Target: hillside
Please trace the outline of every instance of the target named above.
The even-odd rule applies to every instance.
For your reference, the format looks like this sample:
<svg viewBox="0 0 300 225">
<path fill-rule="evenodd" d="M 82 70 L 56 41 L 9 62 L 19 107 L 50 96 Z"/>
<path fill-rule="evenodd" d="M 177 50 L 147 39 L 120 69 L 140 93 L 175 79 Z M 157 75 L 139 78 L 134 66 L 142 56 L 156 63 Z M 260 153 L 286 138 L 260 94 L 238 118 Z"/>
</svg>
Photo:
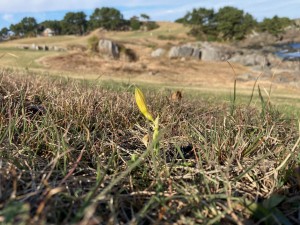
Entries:
<svg viewBox="0 0 300 225">
<path fill-rule="evenodd" d="M 31 69 L 40 71 L 55 75 L 60 75 L 69 76 L 86 79 L 103 79 L 101 80 L 113 79 L 119 81 L 143 82 L 161 84 L 174 86 L 182 88 L 202 88 L 215 90 L 216 88 L 229 91 L 232 87 L 235 76 L 239 81 L 238 87 L 247 92 L 251 91 L 256 78 L 261 74 L 260 83 L 266 89 L 273 80 L 271 72 L 265 73 L 263 68 L 254 70 L 250 67 L 245 67 L 238 63 L 231 63 L 234 67 L 235 73 L 227 62 L 187 60 L 171 60 L 166 57 L 162 58 L 152 58 L 150 55 L 152 51 L 158 48 L 170 49 L 171 47 L 195 41 L 194 39 L 187 35 L 188 27 L 181 24 L 168 22 L 159 22 L 159 28 L 152 31 L 109 32 L 98 29 L 84 36 L 61 36 L 47 37 L 27 38 L 0 43 L 0 53 L 2 57 L 0 62 L 0 66 Z M 122 60 L 111 60 L 96 54 L 91 54 L 86 51 L 89 38 L 93 37 L 104 38 L 113 40 L 133 50 L 139 58 L 136 62 L 129 62 Z M 296 88 L 286 83 L 276 82 L 272 87 L 280 95 L 284 94 L 295 95 L 300 91 Z M 37 51 L 20 49 L 20 47 L 29 46 L 33 45 L 31 44 L 65 49 L 67 51 Z M 244 79 L 245 76 L 250 78 Z M 276 77 L 276 70 L 274 73 Z"/>
<path fill-rule="evenodd" d="M 159 29 L 147 32 L 109 32 L 96 30 L 85 36 L 66 36 L 29 38 L 0 43 L 0 224 L 15 225 L 42 225 L 151 224 L 177 225 L 212 224 L 238 225 L 255 224 L 299 224 L 300 144 L 299 128 L 300 108 L 300 92 L 296 79 L 285 71 L 279 71 L 280 75 L 265 67 L 244 66 L 238 62 L 229 63 L 224 60 L 207 60 L 184 57 L 172 59 L 165 55 L 155 59 L 150 54 L 157 48 L 164 48 L 166 52 L 174 46 L 178 46 L 195 41 L 186 35 L 187 28 L 179 24 L 162 22 Z M 112 40 L 116 42 L 103 41 L 116 47 L 121 53 L 120 57 L 114 58 L 99 50 L 94 52 L 86 50 L 93 36 Z M 233 47 L 224 43 L 206 44 L 210 53 L 215 51 L 214 45 L 230 54 Z M 245 59 L 265 64 L 265 57 L 259 57 L 251 50 L 246 50 Z M 137 55 L 136 60 L 127 60 L 125 52 Z M 195 47 L 190 45 L 183 48 L 188 50 Z M 103 43 L 96 39 L 95 44 Z M 269 57 L 275 58 L 270 52 Z"/>
<path fill-rule="evenodd" d="M 159 28 L 152 31 L 147 32 L 141 31 L 113 32 L 109 31 L 102 31 L 98 29 L 84 36 L 64 35 L 60 36 L 46 37 L 38 37 L 19 39 L 7 42 L 1 43 L 0 44 L 1 47 L 17 47 L 21 45 L 29 45 L 33 43 L 40 45 L 46 44 L 49 45 L 55 45 L 63 47 L 74 44 L 80 44 L 85 45 L 89 37 L 94 35 L 105 38 L 111 38 L 115 40 L 124 41 L 139 41 L 143 42 L 152 41 L 155 43 L 161 43 L 157 38 L 161 35 L 168 37 L 169 36 L 174 36 L 175 40 L 180 41 L 190 41 L 194 40 L 186 34 L 190 28 L 178 23 L 166 22 L 158 22 Z"/>
</svg>

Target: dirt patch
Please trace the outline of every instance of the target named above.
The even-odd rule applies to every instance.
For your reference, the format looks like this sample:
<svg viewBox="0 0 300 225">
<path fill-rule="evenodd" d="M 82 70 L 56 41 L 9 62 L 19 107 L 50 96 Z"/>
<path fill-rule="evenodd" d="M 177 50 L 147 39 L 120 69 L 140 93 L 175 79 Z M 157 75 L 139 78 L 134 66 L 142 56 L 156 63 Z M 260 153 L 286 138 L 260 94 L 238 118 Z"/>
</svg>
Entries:
<svg viewBox="0 0 300 225">
<path fill-rule="evenodd" d="M 213 86 L 228 85 L 232 85 L 234 74 L 231 68 L 227 62 L 206 62 L 195 60 L 171 60 L 167 58 L 154 59 L 149 56 L 151 51 L 147 50 L 142 53 L 140 48 L 135 50 L 139 56 L 139 60 L 135 62 L 127 62 L 120 60 L 114 60 L 82 52 L 72 52 L 68 54 L 44 58 L 39 62 L 48 68 L 61 71 L 67 71 L 84 74 L 100 74 L 115 77 L 120 77 L 124 78 L 128 77 L 143 81 L 150 81 L 162 83 L 178 83 L 184 85 L 198 85 L 203 86 L 208 85 Z M 237 75 L 242 75 L 247 73 L 251 73 L 257 76 L 257 72 L 253 72 L 248 68 L 238 65 L 234 65 Z"/>
</svg>

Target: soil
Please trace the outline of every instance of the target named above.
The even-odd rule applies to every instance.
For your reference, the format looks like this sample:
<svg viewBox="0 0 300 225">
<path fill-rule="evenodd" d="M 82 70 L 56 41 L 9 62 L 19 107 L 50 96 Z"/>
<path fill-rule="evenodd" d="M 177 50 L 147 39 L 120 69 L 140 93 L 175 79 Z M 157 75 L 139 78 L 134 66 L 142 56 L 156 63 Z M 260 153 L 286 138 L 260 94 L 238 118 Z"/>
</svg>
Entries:
<svg viewBox="0 0 300 225">
<path fill-rule="evenodd" d="M 208 85 L 216 87 L 217 86 L 232 85 L 234 77 L 234 73 L 230 65 L 226 62 L 205 62 L 197 60 L 171 60 L 166 57 L 165 58 L 155 59 L 145 56 L 140 56 L 139 60 L 135 62 L 127 62 L 123 60 L 114 60 L 83 52 L 72 52 L 68 54 L 51 57 L 47 57 L 40 60 L 40 61 L 46 68 L 62 71 L 66 71 L 83 74 L 97 74 L 110 77 L 121 78 L 134 78 L 140 81 L 149 81 L 161 83 L 179 83 L 185 85 L 196 85 L 204 86 Z M 238 76 L 251 73 L 253 76 L 257 76 L 259 73 L 240 65 L 233 65 L 235 72 Z"/>
</svg>

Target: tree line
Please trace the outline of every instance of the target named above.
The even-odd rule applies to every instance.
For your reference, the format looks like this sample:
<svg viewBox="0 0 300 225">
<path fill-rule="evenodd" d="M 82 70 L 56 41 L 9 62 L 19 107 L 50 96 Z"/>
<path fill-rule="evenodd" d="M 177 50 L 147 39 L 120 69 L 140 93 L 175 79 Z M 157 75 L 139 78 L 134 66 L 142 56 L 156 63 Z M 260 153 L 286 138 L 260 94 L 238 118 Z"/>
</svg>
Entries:
<svg viewBox="0 0 300 225">
<path fill-rule="evenodd" d="M 106 7 L 96 8 L 90 16 L 88 21 L 87 16 L 84 12 L 67 12 L 62 20 L 47 20 L 40 23 L 33 17 L 27 17 L 23 18 L 20 22 L 15 24 L 11 24 L 9 28 L 3 28 L 0 32 L 0 37 L 5 37 L 11 32 L 13 36 L 18 37 L 26 37 L 35 36 L 43 32 L 46 28 L 50 28 L 57 35 L 82 35 L 88 32 L 101 27 L 108 30 L 134 30 L 145 29 L 149 30 L 157 28 L 158 26 L 154 21 L 150 21 L 150 17 L 146 14 L 141 14 L 140 17 L 134 16 L 128 20 L 124 19 L 124 17 L 120 11 L 114 8 Z"/>
<path fill-rule="evenodd" d="M 284 32 L 286 28 L 295 24 L 290 18 L 274 16 L 273 18 L 266 18 L 259 23 L 252 15 L 234 7 L 226 6 L 216 11 L 213 9 L 199 8 L 195 8 L 191 11 L 186 13 L 183 17 L 176 20 L 176 22 L 185 24 L 191 27 L 189 34 L 201 40 L 217 41 L 220 40 L 243 40 L 247 34 L 253 31 L 262 32 L 267 32 L 278 37 Z M 48 20 L 38 23 L 34 17 L 24 17 L 19 23 L 11 24 L 9 28 L 3 28 L 0 32 L 0 38 L 7 37 L 9 33 L 16 37 L 22 37 L 35 36 L 43 32 L 46 28 L 50 28 L 57 35 L 82 35 L 97 28 L 101 27 L 107 30 L 137 30 L 142 29 L 151 30 L 159 27 L 155 22 L 150 20 L 150 16 L 146 14 L 140 14 L 140 16 L 133 16 L 127 21 L 120 11 L 114 8 L 106 7 L 96 8 L 87 20 L 87 15 L 83 12 L 67 12 L 62 20 Z"/>
<path fill-rule="evenodd" d="M 283 33 L 288 26 L 295 25 L 293 20 L 285 17 L 281 17 L 275 16 L 272 18 L 266 18 L 262 21 L 258 22 L 252 15 L 234 7 L 226 6 L 216 11 L 213 9 L 200 8 L 196 9 L 195 7 L 192 11 L 187 12 L 185 16 L 176 20 L 176 22 L 182 23 L 191 26 L 189 34 L 203 40 L 240 40 L 244 39 L 247 34 L 253 31 L 262 32 L 267 32 L 277 37 Z"/>
</svg>

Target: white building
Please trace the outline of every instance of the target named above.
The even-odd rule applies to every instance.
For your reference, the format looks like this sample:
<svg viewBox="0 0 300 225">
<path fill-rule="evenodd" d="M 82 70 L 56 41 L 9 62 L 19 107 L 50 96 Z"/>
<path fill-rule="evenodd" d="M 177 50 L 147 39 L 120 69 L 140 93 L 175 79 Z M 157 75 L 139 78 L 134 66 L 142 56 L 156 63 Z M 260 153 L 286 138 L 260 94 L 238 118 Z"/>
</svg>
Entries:
<svg viewBox="0 0 300 225">
<path fill-rule="evenodd" d="M 56 33 L 52 30 L 53 29 L 47 28 L 42 32 L 42 36 L 51 37 L 49 36 L 54 36 L 55 34 Z"/>
</svg>

